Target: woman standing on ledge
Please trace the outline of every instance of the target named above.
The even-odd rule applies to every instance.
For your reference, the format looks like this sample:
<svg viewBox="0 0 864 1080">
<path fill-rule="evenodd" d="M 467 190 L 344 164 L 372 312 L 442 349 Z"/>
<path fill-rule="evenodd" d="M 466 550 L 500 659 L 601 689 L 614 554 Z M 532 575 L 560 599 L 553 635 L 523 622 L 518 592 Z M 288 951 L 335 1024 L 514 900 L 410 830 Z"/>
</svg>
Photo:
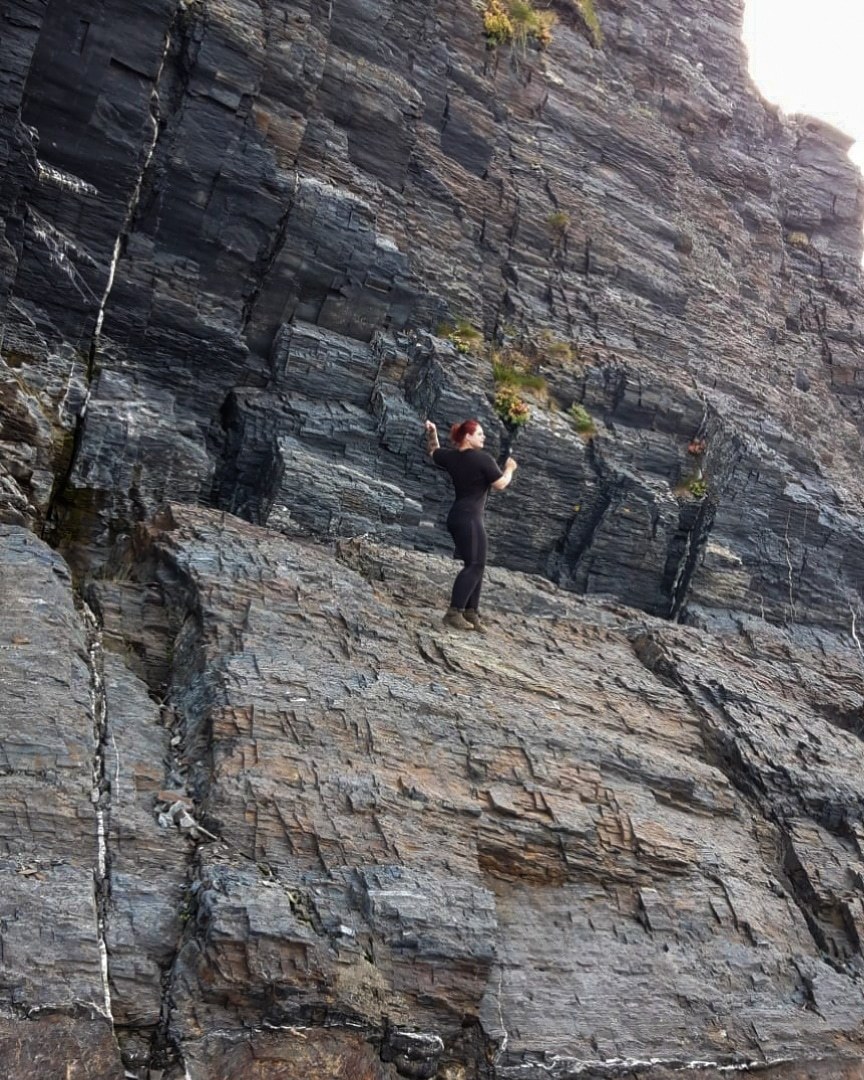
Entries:
<svg viewBox="0 0 864 1080">
<path fill-rule="evenodd" d="M 487 542 L 484 521 L 484 511 L 489 488 L 500 491 L 507 488 L 517 467 L 515 459 L 508 457 L 502 471 L 491 456 L 483 450 L 486 435 L 477 419 L 468 419 L 451 427 L 450 434 L 454 449 L 440 447 L 436 425 L 427 419 L 425 424 L 428 452 L 436 465 L 449 473 L 455 489 L 455 500 L 448 514 L 447 527 L 453 538 L 456 555 L 465 564 L 454 581 L 450 606 L 443 619 L 445 624 L 456 629 L 486 632 L 478 613 L 480 593 L 486 564 Z"/>
</svg>

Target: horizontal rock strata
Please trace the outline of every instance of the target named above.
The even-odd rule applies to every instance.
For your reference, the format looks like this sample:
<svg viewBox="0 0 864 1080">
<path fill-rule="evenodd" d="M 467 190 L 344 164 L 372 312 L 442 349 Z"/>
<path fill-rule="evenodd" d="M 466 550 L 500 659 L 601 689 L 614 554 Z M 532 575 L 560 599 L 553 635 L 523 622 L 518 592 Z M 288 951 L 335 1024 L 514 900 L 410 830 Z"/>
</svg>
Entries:
<svg viewBox="0 0 864 1080">
<path fill-rule="evenodd" d="M 574 5 L 561 5 L 549 49 L 487 48 L 480 11 L 450 2 L 426 8 L 295 5 L 289 15 L 273 4 L 149 2 L 135 10 L 135 35 L 120 0 L 102 9 L 14 0 L 3 89 L 5 233 L 0 405 L 3 519 L 44 526 L 80 571 L 101 565 L 113 540 L 168 498 L 217 506 L 276 527 L 347 536 L 370 531 L 387 542 L 428 550 L 439 547 L 418 507 L 428 492 L 415 437 L 422 419 L 481 415 L 500 444 L 488 348 L 527 350 L 548 388 L 516 449 L 537 480 L 502 504 L 495 560 L 582 592 L 614 596 L 656 615 L 727 626 L 737 612 L 839 629 L 858 608 L 861 187 L 842 136 L 814 120 L 787 120 L 756 96 L 744 71 L 738 0 L 712 5 L 597 2 L 603 40 L 592 42 Z M 467 360 L 427 335 L 462 317 L 488 341 Z M 576 402 L 588 408 L 597 432 L 586 443 L 563 415 Z"/>
<path fill-rule="evenodd" d="M 8 976 L 14 971 L 13 924 L 38 937 L 51 925 L 58 950 L 46 984 L 21 965 L 10 982 L 9 1015 L 37 1020 L 46 1005 L 79 1025 L 76 1041 L 118 1038 L 113 1068 L 184 1068 L 189 1076 L 279 1075 L 456 1076 L 627 1075 L 645 1057 L 658 1078 L 699 1060 L 702 1069 L 788 1062 L 795 1077 L 832 1047 L 833 1075 L 855 1075 L 864 1005 L 860 975 L 862 750 L 856 721 L 864 702 L 864 669 L 853 643 L 823 635 L 808 647 L 754 619 L 743 637 L 670 626 L 629 609 L 570 597 L 537 579 L 499 570 L 491 572 L 489 638 L 443 630 L 436 619 L 451 574 L 447 561 L 358 540 L 325 549 L 263 531 L 218 513 L 175 507 L 140 533 L 92 598 L 105 624 L 101 653 L 72 605 L 60 562 L 21 530 L 4 535 L 5 553 L 20 551 L 14 596 L 55 583 L 68 612 L 55 630 L 77 641 L 81 747 L 73 759 L 9 760 L 6 797 L 11 813 L 29 768 L 79 778 L 27 794 L 27 816 L 10 819 L 5 840 L 10 881 L 30 893 L 25 912 L 3 932 Z M 16 604 L 4 624 L 4 686 L 29 656 L 28 683 L 42 670 L 43 710 L 63 687 L 50 677 L 49 637 L 64 607 Z M 173 653 L 172 679 L 161 713 L 113 650 L 122 639 L 136 652 L 131 666 L 158 672 L 157 652 Z M 158 596 L 162 630 L 132 640 L 138 612 L 115 601 L 121 581 L 125 595 Z M 69 834 L 64 800 L 78 798 L 81 838 Z M 65 918 L 57 922 L 51 883 L 63 889 Z M 623 1017 L 621 999 L 639 1003 Z"/>
<path fill-rule="evenodd" d="M 10 1080 L 208 1080 L 310 1078 L 481 1080 L 746 1074 L 789 1080 L 862 1078 L 862 656 L 861 312 L 862 184 L 840 132 L 765 104 L 748 81 L 740 35 L 743 0 L 557 0 L 551 42 L 487 46 L 481 5 L 252 0 L 8 0 L 0 13 L 0 868 L 0 1059 Z M 489 638 L 446 632 L 439 622 L 454 568 L 444 527 L 450 487 L 424 456 L 422 426 L 480 417 L 492 450 L 520 460 L 513 486 L 490 499 Z M 495 360 L 531 368 L 530 423 L 514 433 L 496 411 Z"/>
</svg>

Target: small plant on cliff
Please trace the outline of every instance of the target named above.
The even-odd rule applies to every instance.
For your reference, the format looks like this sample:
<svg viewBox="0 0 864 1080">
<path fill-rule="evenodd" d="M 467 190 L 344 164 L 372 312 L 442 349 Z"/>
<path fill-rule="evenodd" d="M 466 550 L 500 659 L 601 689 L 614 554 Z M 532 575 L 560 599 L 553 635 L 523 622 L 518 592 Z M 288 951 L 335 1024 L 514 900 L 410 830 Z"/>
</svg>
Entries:
<svg viewBox="0 0 864 1080">
<path fill-rule="evenodd" d="M 569 343 L 559 340 L 550 340 L 545 347 L 548 357 L 552 360 L 566 363 L 573 359 L 573 350 Z"/>
<path fill-rule="evenodd" d="M 547 386 L 545 378 L 537 373 L 531 370 L 531 362 L 523 354 L 511 349 L 492 353 L 493 378 L 498 386 L 506 386 L 540 392 L 546 392 Z"/>
<path fill-rule="evenodd" d="M 546 360 L 555 362 L 566 363 L 572 360 L 574 355 L 572 346 L 567 342 L 555 337 L 549 330 L 543 330 L 540 335 L 537 344 L 538 351 Z"/>
<path fill-rule="evenodd" d="M 524 46 L 530 38 L 541 48 L 546 48 L 552 39 L 552 28 L 555 22 L 554 12 L 535 9 L 529 0 L 487 0 L 483 16 L 484 30 L 488 47 L 492 48 L 514 42 Z"/>
<path fill-rule="evenodd" d="M 581 435 L 590 437 L 596 433 L 596 424 L 587 409 L 580 403 L 573 403 L 568 411 L 568 414 L 574 423 L 575 428 Z"/>
<path fill-rule="evenodd" d="M 443 324 L 438 327 L 438 335 L 452 342 L 459 353 L 466 354 L 477 349 L 483 340 L 483 334 L 466 320 L 460 318 L 454 326 Z"/>
<path fill-rule="evenodd" d="M 554 13 L 548 11 L 536 12 L 536 24 L 532 34 L 541 49 L 546 49 L 552 40 L 552 30 L 556 21 L 556 17 Z"/>
<path fill-rule="evenodd" d="M 705 498 L 709 494 L 710 488 L 708 480 L 702 472 L 701 467 L 697 466 L 695 470 L 682 477 L 674 488 L 674 494 L 679 498 L 692 498 L 698 500 Z"/>
<path fill-rule="evenodd" d="M 566 212 L 559 210 L 547 216 L 545 223 L 551 238 L 551 254 L 553 258 L 559 256 L 565 251 L 570 224 L 570 216 Z"/>
<path fill-rule="evenodd" d="M 497 390 L 494 401 L 495 411 L 504 424 L 510 428 L 517 428 L 525 425 L 530 417 L 530 407 L 519 395 L 515 387 L 508 385 L 503 385 Z"/>
<path fill-rule="evenodd" d="M 538 372 L 551 366 L 569 363 L 574 357 L 574 349 L 568 342 L 559 338 L 546 328 L 535 336 L 514 328 L 506 336 L 506 343 L 499 349 L 492 352 L 492 361 L 500 370 L 495 376 L 497 381 L 517 382 L 523 386 L 539 390 L 546 389 L 545 379 Z M 513 375 L 508 377 L 508 369 L 512 369 Z"/>
<path fill-rule="evenodd" d="M 810 247 L 810 239 L 807 233 L 800 231 L 792 231 L 787 234 L 786 240 L 792 246 L 801 249 L 806 249 Z"/>
<path fill-rule="evenodd" d="M 541 48 L 545 48 L 552 40 L 551 30 L 556 18 L 552 12 L 536 10 L 528 0 L 507 0 L 507 6 L 514 32 L 514 37 L 516 41 L 524 45 L 530 38 L 535 40 Z"/>
<path fill-rule="evenodd" d="M 483 17 L 484 30 L 488 48 L 509 44 L 514 39 L 514 26 L 500 0 L 488 0 Z"/>
<path fill-rule="evenodd" d="M 566 237 L 570 224 L 570 216 L 566 212 L 560 211 L 556 211 L 548 216 L 546 220 L 546 225 L 549 231 L 557 241 L 561 241 Z"/>
<path fill-rule="evenodd" d="M 594 0 L 577 0 L 579 11 L 586 27 L 591 37 L 593 45 L 597 48 L 603 47 L 603 32 L 594 4 Z"/>
<path fill-rule="evenodd" d="M 688 445 L 687 452 L 692 455 L 699 457 L 703 455 L 707 448 L 707 440 L 698 438 L 693 438 Z"/>
</svg>

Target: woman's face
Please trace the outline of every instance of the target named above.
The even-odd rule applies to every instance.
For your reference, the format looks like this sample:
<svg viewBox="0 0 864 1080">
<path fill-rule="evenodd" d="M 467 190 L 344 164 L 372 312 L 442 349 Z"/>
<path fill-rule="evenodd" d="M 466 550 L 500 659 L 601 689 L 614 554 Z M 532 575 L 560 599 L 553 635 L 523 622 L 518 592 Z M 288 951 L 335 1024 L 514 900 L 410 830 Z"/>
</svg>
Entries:
<svg viewBox="0 0 864 1080">
<path fill-rule="evenodd" d="M 462 445 L 474 449 L 482 449 L 485 442 L 485 433 L 482 426 L 478 425 L 476 429 L 472 434 L 466 435 Z"/>
</svg>

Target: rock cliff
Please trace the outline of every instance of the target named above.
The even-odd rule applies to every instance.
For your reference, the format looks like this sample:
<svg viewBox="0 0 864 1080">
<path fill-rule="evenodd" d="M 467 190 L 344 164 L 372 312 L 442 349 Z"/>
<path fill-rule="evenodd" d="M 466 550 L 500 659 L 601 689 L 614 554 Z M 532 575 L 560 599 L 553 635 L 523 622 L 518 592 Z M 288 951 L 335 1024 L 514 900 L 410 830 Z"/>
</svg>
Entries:
<svg viewBox="0 0 864 1080">
<path fill-rule="evenodd" d="M 4 756 L 0 789 L 0 1055 L 7 1077 L 227 1080 L 252 1077 L 464 1080 L 762 1073 L 771 1078 L 864 1077 L 864 652 L 861 645 L 862 183 L 840 132 L 766 106 L 749 81 L 740 36 L 742 0 L 555 0 L 551 41 L 488 45 L 482 1 L 302 0 L 7 0 L 0 10 L 0 727 Z M 481 416 L 495 449 L 511 444 L 521 466 L 512 488 L 491 502 L 490 637 L 452 635 L 437 624 L 453 570 L 442 526 L 449 491 L 424 459 L 421 422 Z M 514 437 L 494 407 L 503 378 L 522 378 L 532 420 Z"/>
</svg>

